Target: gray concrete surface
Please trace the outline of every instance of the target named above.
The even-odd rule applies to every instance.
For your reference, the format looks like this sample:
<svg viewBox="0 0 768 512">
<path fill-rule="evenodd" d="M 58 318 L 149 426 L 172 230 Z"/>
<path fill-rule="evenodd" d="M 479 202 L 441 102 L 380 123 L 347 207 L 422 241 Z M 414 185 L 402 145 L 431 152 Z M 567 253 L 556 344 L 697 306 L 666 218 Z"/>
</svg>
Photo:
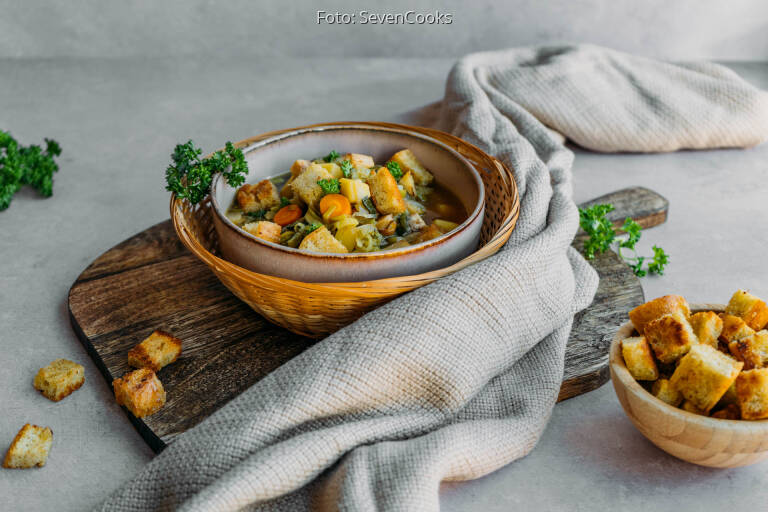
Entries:
<svg viewBox="0 0 768 512">
<path fill-rule="evenodd" d="M 0 447 L 4 449 L 24 422 L 52 426 L 56 438 L 46 468 L 23 471 L 0 470 L 0 510 L 86 510 L 150 461 L 152 454 L 114 402 L 109 389 L 70 329 L 65 302 L 69 285 L 94 257 L 127 237 L 168 217 L 162 174 L 173 144 L 191 137 L 205 149 L 272 129 L 328 120 L 383 120 L 440 98 L 450 59 L 241 59 L 121 59 L 0 60 L 0 125 L 28 144 L 52 136 L 65 148 L 52 198 L 44 200 L 25 190 L 0 217 Z M 539 445 L 531 455 L 477 481 L 442 486 L 443 510 L 507 511 L 514 508 L 546 510 L 717 510 L 737 504 L 745 510 L 762 510 L 768 494 L 767 464 L 725 471 L 705 469 L 679 462 L 650 445 L 625 418 L 609 384 L 598 390 L 558 405 Z M 768 241 L 763 234 L 768 223 L 768 145 L 748 150 L 685 152 L 662 155 L 602 155 L 578 152 L 575 167 L 575 195 L 578 202 L 629 185 L 645 185 L 669 197 L 672 205 L 668 224 L 645 232 L 643 248 L 660 243 L 672 256 L 667 276 L 642 281 L 648 297 L 676 291 L 695 301 L 725 301 L 736 287 L 750 287 L 758 295 L 768 296 L 765 266 Z M 47 401 L 30 386 L 35 370 L 60 356 L 86 365 L 86 386 L 58 404 Z M 768 65 L 753 63 L 732 66 L 755 84 L 768 89 Z"/>
<path fill-rule="evenodd" d="M 700 1 L 696 0 L 505 0 L 390 0 L 383 2 L 348 0 L 295 0 L 279 2 L 244 0 L 215 1 L 211 0 L 135 0 L 124 2 L 89 0 L 54 2 L 47 0 L 0 0 L 0 57 L 105 57 L 191 55 L 247 55 L 303 57 L 307 56 L 446 57 L 505 47 L 568 41 L 590 42 L 640 54 L 682 59 L 711 58 L 738 60 L 760 60 L 768 57 L 768 4 L 763 0 Z M 368 24 L 363 10 L 380 15 L 451 13 L 451 24 Z M 354 24 L 317 24 L 317 11 L 350 15 Z"/>
</svg>

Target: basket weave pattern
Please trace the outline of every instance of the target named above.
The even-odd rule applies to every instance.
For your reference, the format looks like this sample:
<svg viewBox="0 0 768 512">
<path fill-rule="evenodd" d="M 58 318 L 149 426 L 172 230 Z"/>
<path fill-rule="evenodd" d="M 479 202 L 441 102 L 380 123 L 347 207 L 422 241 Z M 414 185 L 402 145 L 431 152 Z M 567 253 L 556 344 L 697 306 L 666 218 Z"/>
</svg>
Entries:
<svg viewBox="0 0 768 512">
<path fill-rule="evenodd" d="M 213 224 L 210 197 L 196 205 L 171 197 L 171 217 L 177 234 L 184 245 L 213 271 L 224 285 L 238 297 L 267 319 L 296 333 L 317 338 L 327 335 L 352 322 L 370 310 L 402 294 L 435 281 L 495 254 L 507 242 L 519 215 L 519 197 L 512 172 L 501 162 L 472 145 L 454 136 L 432 129 L 387 123 L 354 123 L 369 125 L 409 129 L 439 140 L 467 158 L 478 171 L 484 183 L 486 195 L 485 215 L 477 251 L 451 266 L 422 274 L 355 283 L 305 283 L 253 272 L 220 258 L 217 235 Z M 281 130 L 263 134 L 237 143 L 236 147 L 243 147 L 257 141 L 289 130 Z"/>
</svg>

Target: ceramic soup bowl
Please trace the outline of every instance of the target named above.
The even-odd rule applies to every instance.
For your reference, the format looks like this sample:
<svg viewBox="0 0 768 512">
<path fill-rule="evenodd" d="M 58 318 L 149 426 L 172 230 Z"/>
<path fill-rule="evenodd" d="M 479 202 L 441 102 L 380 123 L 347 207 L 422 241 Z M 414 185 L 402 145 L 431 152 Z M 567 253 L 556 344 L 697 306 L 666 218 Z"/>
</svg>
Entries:
<svg viewBox="0 0 768 512">
<path fill-rule="evenodd" d="M 245 146 L 243 150 L 250 171 L 245 183 L 253 183 L 285 173 L 297 158 L 315 158 L 334 149 L 341 153 L 350 152 L 372 155 L 377 162 L 384 162 L 394 153 L 405 148 L 411 149 L 424 166 L 434 174 L 436 181 L 453 192 L 466 211 L 468 217 L 457 228 L 435 239 L 401 248 L 367 253 L 332 254 L 310 252 L 276 244 L 256 237 L 237 227 L 225 215 L 237 192 L 219 175 L 213 180 L 211 193 L 214 225 L 218 235 L 221 252 L 225 259 L 254 272 L 305 282 L 357 282 L 424 273 L 451 265 L 474 252 L 478 244 L 484 215 L 485 194 L 482 179 L 471 163 L 450 147 L 430 137 L 402 128 L 379 127 L 351 124 L 322 125 L 292 130 Z"/>
</svg>

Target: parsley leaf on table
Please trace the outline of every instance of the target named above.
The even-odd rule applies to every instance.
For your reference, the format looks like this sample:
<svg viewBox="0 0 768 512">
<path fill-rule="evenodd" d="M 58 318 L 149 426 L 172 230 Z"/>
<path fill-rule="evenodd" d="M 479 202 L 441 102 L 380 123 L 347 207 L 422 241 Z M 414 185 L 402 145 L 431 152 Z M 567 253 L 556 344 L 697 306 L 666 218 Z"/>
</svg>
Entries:
<svg viewBox="0 0 768 512">
<path fill-rule="evenodd" d="M 248 170 L 242 151 L 234 146 L 231 142 L 226 142 L 225 149 L 216 152 L 208 158 L 201 159 L 202 149 L 196 148 L 190 139 L 187 143 L 177 145 L 171 157 L 173 162 L 166 170 L 166 189 L 182 199 L 186 199 L 193 204 L 199 203 L 208 195 L 213 177 L 216 173 L 222 173 L 229 185 L 233 187 L 238 187 L 244 183 Z"/>
<path fill-rule="evenodd" d="M 39 145 L 22 146 L 7 132 L 0 130 L 0 211 L 8 208 L 14 195 L 22 186 L 27 185 L 37 190 L 41 196 L 48 197 L 52 196 L 53 178 L 53 173 L 58 171 L 59 167 L 54 158 L 61 154 L 61 148 L 56 141 L 45 138 L 46 148 L 42 149 Z"/>
</svg>

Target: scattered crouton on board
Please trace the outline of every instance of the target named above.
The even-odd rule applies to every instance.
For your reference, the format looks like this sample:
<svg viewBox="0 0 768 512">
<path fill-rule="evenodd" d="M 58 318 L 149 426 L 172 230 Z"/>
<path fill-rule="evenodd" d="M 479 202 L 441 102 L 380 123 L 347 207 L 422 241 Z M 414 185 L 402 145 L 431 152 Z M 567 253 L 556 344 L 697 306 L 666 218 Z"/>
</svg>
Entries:
<svg viewBox="0 0 768 512">
<path fill-rule="evenodd" d="M 181 340 L 164 331 L 159 330 L 155 330 L 150 336 L 134 347 L 128 353 L 128 364 L 133 367 L 138 368 L 147 368 L 156 372 L 177 360 L 182 351 L 182 344 Z"/>
<path fill-rule="evenodd" d="M 3 467 L 14 469 L 25 469 L 35 467 L 41 467 L 46 464 L 49 452 L 52 444 L 53 436 L 52 430 L 47 427 L 42 427 L 26 423 L 16 435 L 8 449 L 3 462 Z"/>
<path fill-rule="evenodd" d="M 33 383 L 34 388 L 41 392 L 44 396 L 53 401 L 59 401 L 66 397 L 81 387 L 84 382 L 84 366 L 66 359 L 57 359 L 45 367 L 40 369 L 34 378 Z"/>
<path fill-rule="evenodd" d="M 152 415 L 162 408 L 166 400 L 166 393 L 160 381 L 152 369 L 142 368 L 133 371 L 113 381 L 113 387 L 117 403 L 124 406 L 138 418 Z"/>
</svg>

